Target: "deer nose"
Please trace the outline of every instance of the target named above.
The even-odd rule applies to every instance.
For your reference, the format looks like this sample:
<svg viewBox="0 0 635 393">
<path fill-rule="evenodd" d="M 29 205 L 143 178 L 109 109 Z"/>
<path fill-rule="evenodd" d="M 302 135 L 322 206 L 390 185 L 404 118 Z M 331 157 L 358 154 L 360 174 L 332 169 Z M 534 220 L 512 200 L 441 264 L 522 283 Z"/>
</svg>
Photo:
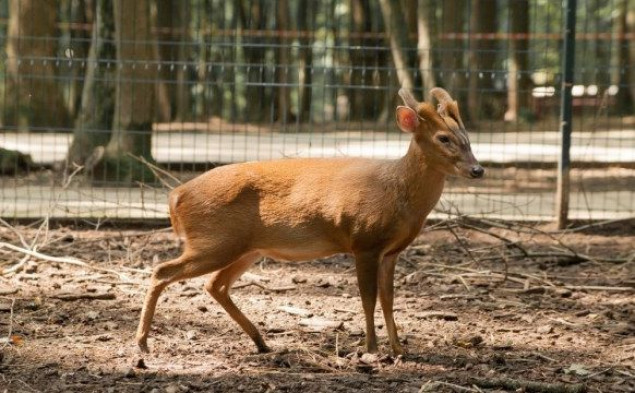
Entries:
<svg viewBox="0 0 635 393">
<path fill-rule="evenodd" d="M 484 174 L 485 171 L 483 167 L 479 165 L 475 165 L 470 168 L 470 174 L 472 178 L 481 178 Z"/>
</svg>

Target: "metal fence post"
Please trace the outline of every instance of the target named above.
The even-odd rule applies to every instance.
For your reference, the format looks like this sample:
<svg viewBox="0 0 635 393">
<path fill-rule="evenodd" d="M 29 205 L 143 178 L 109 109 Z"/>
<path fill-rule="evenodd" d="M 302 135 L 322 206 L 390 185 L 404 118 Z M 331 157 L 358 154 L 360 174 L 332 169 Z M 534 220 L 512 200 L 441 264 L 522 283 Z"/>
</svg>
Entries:
<svg viewBox="0 0 635 393">
<path fill-rule="evenodd" d="M 570 187 L 570 156 L 572 121 L 572 91 L 574 71 L 575 53 L 575 33 L 577 0 L 566 0 L 565 9 L 565 28 L 563 33 L 564 45 L 564 57 L 562 65 L 563 71 L 561 89 L 560 128 L 561 153 L 559 157 L 556 202 L 556 206 L 557 224 L 559 229 L 565 228 L 567 224 L 569 209 Z"/>
</svg>

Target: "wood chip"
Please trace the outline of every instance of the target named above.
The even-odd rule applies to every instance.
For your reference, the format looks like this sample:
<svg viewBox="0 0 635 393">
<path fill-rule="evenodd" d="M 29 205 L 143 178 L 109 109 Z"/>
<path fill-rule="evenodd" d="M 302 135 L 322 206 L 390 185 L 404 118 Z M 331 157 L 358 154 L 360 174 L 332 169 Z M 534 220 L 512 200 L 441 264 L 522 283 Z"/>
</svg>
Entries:
<svg viewBox="0 0 635 393">
<path fill-rule="evenodd" d="M 454 321 L 458 320 L 458 315 L 452 312 L 432 311 L 427 311 L 425 312 L 418 313 L 414 316 L 419 319 L 442 319 L 448 321 Z"/>
<path fill-rule="evenodd" d="M 309 318 L 305 319 L 301 319 L 298 323 L 302 326 L 308 327 L 316 331 L 322 331 L 328 329 L 341 329 L 343 326 L 343 321 L 337 321 L 329 320 L 318 318 Z"/>
<path fill-rule="evenodd" d="M 300 308 L 289 306 L 281 306 L 277 308 L 277 309 L 292 315 L 297 315 L 306 318 L 311 318 L 314 314 L 308 310 Z"/>
</svg>

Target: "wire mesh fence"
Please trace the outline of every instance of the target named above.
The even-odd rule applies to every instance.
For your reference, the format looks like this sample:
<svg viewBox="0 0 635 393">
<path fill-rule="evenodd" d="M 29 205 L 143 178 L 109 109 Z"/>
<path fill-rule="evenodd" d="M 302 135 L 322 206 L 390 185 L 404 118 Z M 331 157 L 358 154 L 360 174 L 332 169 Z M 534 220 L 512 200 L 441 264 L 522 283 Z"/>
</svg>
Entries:
<svg viewBox="0 0 635 393">
<path fill-rule="evenodd" d="M 287 157 L 357 156 L 394 159 L 406 153 L 409 138 L 393 124 L 399 86 L 408 86 L 422 100 L 433 86 L 443 86 L 458 102 L 470 134 L 474 154 L 488 170 L 483 181 L 450 179 L 436 214 L 458 213 L 509 219 L 550 220 L 556 216 L 555 194 L 561 145 L 560 126 L 564 13 L 561 2 L 530 0 L 369 1 L 365 0 L 254 0 L 231 2 L 216 0 L 54 1 L 0 1 L 0 44 L 5 50 L 0 66 L 2 126 L 0 130 L 0 216 L 7 218 L 57 217 L 92 220 L 167 217 L 166 195 L 170 187 L 220 164 Z M 579 0 L 576 21 L 571 160 L 570 219 L 611 219 L 635 215 L 635 0 Z"/>
</svg>

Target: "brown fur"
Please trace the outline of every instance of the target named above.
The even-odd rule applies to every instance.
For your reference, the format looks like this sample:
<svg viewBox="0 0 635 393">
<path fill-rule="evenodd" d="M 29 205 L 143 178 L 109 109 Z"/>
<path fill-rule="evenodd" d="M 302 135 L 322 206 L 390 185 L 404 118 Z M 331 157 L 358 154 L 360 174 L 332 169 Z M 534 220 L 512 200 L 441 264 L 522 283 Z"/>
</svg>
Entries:
<svg viewBox="0 0 635 393">
<path fill-rule="evenodd" d="M 426 217 L 440 198 L 446 176 L 457 172 L 457 161 L 474 161 L 470 151 L 458 158 L 443 155 L 432 140 L 436 132 L 451 132 L 430 104 L 418 104 L 418 113 L 401 109 L 397 119 L 401 128 L 414 134 L 408 153 L 400 160 L 380 160 L 349 158 L 327 159 L 291 159 L 263 162 L 252 162 L 225 166 L 214 169 L 173 190 L 169 199 L 171 221 L 175 232 L 185 240 L 185 250 L 179 258 L 158 265 L 153 272 L 152 282 L 145 301 L 137 334 L 137 341 L 142 350 L 147 351 L 147 338 L 159 293 L 172 282 L 209 273 L 214 273 L 205 288 L 253 340 L 260 351 L 267 351 L 263 338 L 254 326 L 234 304 L 229 296 L 232 283 L 260 257 L 267 256 L 278 259 L 294 261 L 323 257 L 338 253 L 350 253 L 355 256 L 358 280 L 366 320 L 367 348 L 371 353 L 377 349 L 373 316 L 376 300 L 379 295 L 393 352 L 402 353 L 392 313 L 394 265 L 399 254 L 420 231 Z"/>
</svg>

